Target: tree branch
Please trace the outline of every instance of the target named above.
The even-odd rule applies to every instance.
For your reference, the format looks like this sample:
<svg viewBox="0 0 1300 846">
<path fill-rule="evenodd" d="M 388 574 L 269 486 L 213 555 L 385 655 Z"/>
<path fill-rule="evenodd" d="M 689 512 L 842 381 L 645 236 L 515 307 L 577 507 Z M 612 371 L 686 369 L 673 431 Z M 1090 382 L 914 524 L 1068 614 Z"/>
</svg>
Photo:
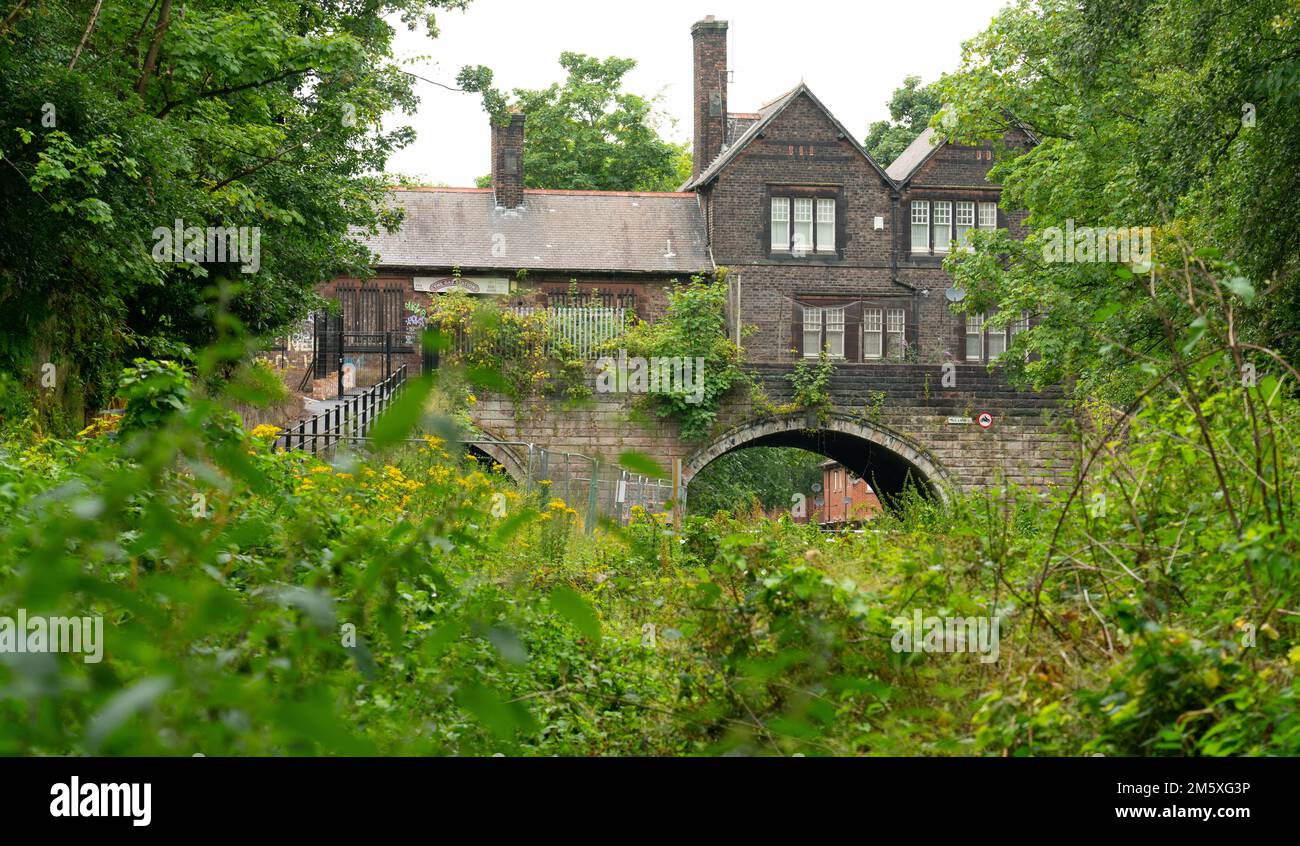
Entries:
<svg viewBox="0 0 1300 846">
<path fill-rule="evenodd" d="M 155 70 L 162 41 L 170 24 L 170 15 L 172 0 L 162 0 L 157 22 L 140 77 L 136 85 L 136 93 L 143 97 L 149 80 Z"/>
<path fill-rule="evenodd" d="M 80 41 L 75 50 L 68 67 L 69 70 L 73 70 L 77 61 L 87 42 L 95 26 L 103 4 L 103 0 L 97 0 L 86 28 Z"/>
<path fill-rule="evenodd" d="M 167 102 L 155 117 L 160 118 L 164 117 L 177 106 L 184 105 L 203 99 L 218 97 L 274 83 L 295 75 L 302 75 L 310 72 L 314 69 L 310 66 L 305 68 L 291 69 L 266 79 L 201 92 L 187 99 Z"/>
<path fill-rule="evenodd" d="M 27 5 L 28 0 L 19 0 L 16 6 L 6 17 L 3 22 L 0 22 L 0 33 L 11 27 Z"/>
</svg>

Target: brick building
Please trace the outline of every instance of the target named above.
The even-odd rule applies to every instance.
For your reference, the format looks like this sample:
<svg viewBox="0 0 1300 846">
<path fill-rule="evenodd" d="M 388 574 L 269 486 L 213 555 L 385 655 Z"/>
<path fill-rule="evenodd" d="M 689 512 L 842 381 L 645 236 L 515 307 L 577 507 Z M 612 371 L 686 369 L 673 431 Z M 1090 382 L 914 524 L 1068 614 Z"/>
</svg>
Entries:
<svg viewBox="0 0 1300 846">
<path fill-rule="evenodd" d="M 823 526 L 838 526 L 869 520 L 884 509 L 879 497 L 866 480 L 839 462 L 829 460 L 822 463 L 822 488 L 817 513 L 815 519 Z"/>
<path fill-rule="evenodd" d="M 635 449 L 678 471 L 683 486 L 714 458 L 743 446 L 793 446 L 817 452 L 841 464 L 886 500 L 917 479 L 931 490 L 976 488 L 1003 479 L 1031 485 L 1052 484 L 1073 462 L 1071 441 L 1058 416 L 1060 390 L 1032 393 L 1009 386 L 1000 370 L 988 368 L 1033 317 L 1022 313 L 1002 329 L 988 326 L 986 316 L 954 313 L 950 306 L 963 298 L 941 264 L 976 229 L 1006 229 L 1019 236 L 1024 216 L 999 208 L 1000 188 L 986 177 L 1001 155 L 1014 155 L 1036 140 L 1016 129 L 994 143 L 960 146 L 927 129 L 887 168 L 881 167 L 803 82 L 753 112 L 728 110 L 727 23 L 709 17 L 691 26 L 694 142 L 692 175 L 678 192 L 655 194 L 524 189 L 525 114 L 492 128 L 492 188 L 401 188 L 389 195 L 405 218 L 399 231 L 365 237 L 376 258 L 373 280 L 336 279 L 321 290 L 341 303 L 341 326 L 350 332 L 406 332 L 404 308 L 456 287 L 521 308 L 548 308 L 557 320 L 572 304 L 627 310 L 653 322 L 663 313 L 668 285 L 726 266 L 728 322 L 769 405 L 737 392 L 720 407 L 716 425 L 703 442 L 685 442 L 671 418 L 647 423 L 631 414 L 628 396 L 597 393 L 590 408 L 524 415 L 506 397 L 485 397 L 475 407 L 474 422 L 488 438 L 590 456 L 616 468 L 621 452 Z M 791 368 L 825 349 L 837 363 L 830 385 L 831 407 L 823 418 L 771 411 L 792 402 Z M 520 478 L 530 475 L 528 459 L 503 447 L 492 455 Z M 352 372 L 372 367 L 380 360 L 369 352 Z M 974 418 L 985 411 L 997 425 L 976 428 Z M 328 392 L 332 381 L 318 377 L 318 392 Z"/>
<path fill-rule="evenodd" d="M 743 341 L 749 361 L 790 362 L 826 350 L 845 363 L 987 361 L 1004 351 L 1015 332 L 1029 324 L 1027 314 L 1006 330 L 990 330 L 980 317 L 951 314 L 949 300 L 960 298 L 941 266 L 944 256 L 961 244 L 969 228 L 1018 227 L 1020 218 L 998 208 L 999 188 L 985 178 L 999 153 L 1033 143 L 1027 135 L 1011 134 L 1000 145 L 950 145 L 928 128 L 887 170 L 877 165 L 852 133 L 802 83 L 753 112 L 728 112 L 727 23 L 709 17 L 693 25 L 694 173 L 681 192 L 653 194 L 525 190 L 523 167 L 527 115 L 515 114 L 505 126 L 493 126 L 490 156 L 493 188 L 394 188 L 391 200 L 405 212 L 402 229 L 367 239 L 377 256 L 374 280 L 341 279 L 322 287 L 322 294 L 341 300 L 344 328 L 355 332 L 399 330 L 405 301 L 423 301 L 452 286 L 505 297 L 515 304 L 555 305 L 574 301 L 627 305 L 651 321 L 662 312 L 667 284 L 723 265 L 730 269 L 731 325 L 752 328 Z"/>
</svg>

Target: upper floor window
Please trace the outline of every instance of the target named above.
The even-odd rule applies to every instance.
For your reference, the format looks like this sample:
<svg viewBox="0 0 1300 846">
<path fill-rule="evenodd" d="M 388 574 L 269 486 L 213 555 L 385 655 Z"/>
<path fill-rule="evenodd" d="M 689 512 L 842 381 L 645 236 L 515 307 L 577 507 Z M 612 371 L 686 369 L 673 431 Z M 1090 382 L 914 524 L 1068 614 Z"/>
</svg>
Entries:
<svg viewBox="0 0 1300 846">
<path fill-rule="evenodd" d="M 979 205 L 979 227 L 982 229 L 997 229 L 997 203 L 981 202 Z"/>
<path fill-rule="evenodd" d="M 794 223 L 793 234 L 792 250 L 797 252 L 811 250 L 814 244 L 813 231 L 813 200 L 805 198 L 795 198 L 793 202 L 794 211 L 793 218 Z"/>
<path fill-rule="evenodd" d="M 967 236 L 969 232 L 975 226 L 975 203 L 970 201 L 957 201 L 956 206 L 956 237 L 958 248 L 963 249 L 969 246 Z"/>
<path fill-rule="evenodd" d="M 809 196 L 772 196 L 770 202 L 770 216 L 771 248 L 773 252 L 788 252 L 795 255 L 810 253 L 834 253 L 836 249 L 836 200 L 832 198 Z"/>
<path fill-rule="evenodd" d="M 929 252 L 929 201 L 919 201 L 913 200 L 911 204 L 911 247 L 913 252 Z"/>
<path fill-rule="evenodd" d="M 952 250 L 954 241 L 958 249 L 969 248 L 969 234 L 974 228 L 987 229 L 997 229 L 997 204 L 989 202 L 934 200 L 912 200 L 910 204 L 911 234 L 911 254 L 944 254 Z"/>
<path fill-rule="evenodd" d="M 788 198 L 775 198 L 771 199 L 771 245 L 773 250 L 784 250 L 789 249 L 790 241 L 790 221 L 789 202 Z"/>
<path fill-rule="evenodd" d="M 835 250 L 835 199 L 816 199 L 816 247 L 819 252 L 830 252 Z"/>
<path fill-rule="evenodd" d="M 933 235 L 933 251 L 937 253 L 945 253 L 949 251 L 951 241 L 952 203 L 948 201 L 935 201 L 933 205 L 934 230 Z"/>
</svg>

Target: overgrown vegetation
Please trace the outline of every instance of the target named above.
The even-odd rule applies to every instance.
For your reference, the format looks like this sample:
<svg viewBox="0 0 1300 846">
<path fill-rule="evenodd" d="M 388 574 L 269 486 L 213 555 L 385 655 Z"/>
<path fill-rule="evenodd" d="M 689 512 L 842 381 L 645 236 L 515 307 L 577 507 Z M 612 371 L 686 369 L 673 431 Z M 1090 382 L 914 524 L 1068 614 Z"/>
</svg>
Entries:
<svg viewBox="0 0 1300 846">
<path fill-rule="evenodd" d="M 766 513 L 791 511 L 793 493 L 801 493 L 810 500 L 814 498 L 822 479 L 821 465 L 826 459 L 819 454 L 796 448 L 778 447 L 753 447 L 724 454 L 703 468 L 691 481 L 687 501 L 688 514 L 708 517 L 720 512 L 735 514 L 750 514 L 756 509 Z"/>
<path fill-rule="evenodd" d="M 0 749 L 8 753 L 259 754 L 1038 754 L 1300 754 L 1295 509 L 1300 404 L 1286 397 L 1274 376 L 1244 388 L 1230 354 L 1216 347 L 1123 418 L 1102 410 L 1080 485 L 1046 494 L 1007 488 L 956 499 L 947 509 L 918 501 L 856 533 L 830 535 L 788 521 L 726 515 L 689 518 L 679 535 L 657 517 L 636 512 L 629 527 L 582 534 L 574 508 L 541 492 L 520 491 L 437 439 L 403 448 L 388 431 L 382 452 L 324 463 L 303 455 L 268 452 L 268 434 L 249 434 L 163 367 L 137 365 L 126 432 L 61 440 L 10 429 L 0 449 L 0 579 L 7 604 L 37 613 L 104 616 L 104 661 L 85 665 L 78 655 L 7 654 L 0 670 Z M 973 655 L 896 652 L 891 620 L 914 609 L 936 614 L 997 615 L 1002 631 L 998 662 L 984 665 Z M 1213 455 L 1242 471 L 1219 477 Z"/>
<path fill-rule="evenodd" d="M 681 437 L 687 440 L 699 439 L 709 433 L 716 421 L 723 399 L 733 388 L 746 382 L 748 378 L 741 368 L 742 351 L 728 335 L 725 310 L 727 291 L 725 268 L 720 268 L 713 277 L 695 276 L 687 284 L 676 284 L 668 291 L 668 303 L 664 315 L 654 323 L 638 322 L 628 333 L 624 341 L 629 354 L 651 360 L 658 358 L 690 360 L 698 378 L 702 378 L 702 396 L 698 397 L 681 386 L 673 385 L 674 390 L 645 394 L 645 402 L 659 418 L 672 418 L 679 424 Z"/>
<path fill-rule="evenodd" d="M 122 367 L 136 357 L 177 360 L 180 347 L 204 348 L 219 336 L 214 316 L 224 308 L 258 337 L 281 332 L 316 302 L 314 286 L 340 275 L 367 276 L 371 255 L 349 232 L 400 223 L 384 203 L 384 161 L 413 138 L 410 128 L 382 125 L 383 115 L 415 108 L 414 80 L 392 62 L 393 21 L 437 35 L 436 13 L 463 8 L 466 0 L 391 0 L 362 4 L 304 4 L 293 0 L 166 2 L 139 0 L 91 4 L 69 0 L 7 4 L 0 32 L 0 298 L 6 329 L 0 336 L 0 367 L 30 389 L 44 423 L 80 429 L 86 414 L 106 405 Z M 214 250 L 209 227 L 237 233 L 234 242 L 251 255 Z M 39 382 L 46 363 L 56 366 L 56 390 Z M 219 310 L 214 302 L 220 289 L 229 301 Z M 170 243 L 178 227 L 182 243 Z"/>
<path fill-rule="evenodd" d="M 460 366 L 469 383 L 500 392 L 514 401 L 521 413 L 537 413 L 539 401 L 548 398 L 577 401 L 590 397 L 591 389 L 586 380 L 585 363 L 565 338 L 555 332 L 548 314 L 544 308 L 522 313 L 461 292 L 450 292 L 437 296 L 428 308 L 408 304 L 420 324 L 436 332 L 445 340 L 441 353 L 448 363 Z M 448 395 L 469 397 L 465 391 L 447 391 Z"/>
</svg>

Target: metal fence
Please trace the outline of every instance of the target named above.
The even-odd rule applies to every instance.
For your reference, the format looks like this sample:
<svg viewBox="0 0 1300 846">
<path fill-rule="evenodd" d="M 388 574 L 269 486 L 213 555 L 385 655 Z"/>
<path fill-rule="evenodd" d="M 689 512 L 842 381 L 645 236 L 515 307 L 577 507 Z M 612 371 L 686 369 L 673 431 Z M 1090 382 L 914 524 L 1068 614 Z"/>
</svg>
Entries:
<svg viewBox="0 0 1300 846">
<path fill-rule="evenodd" d="M 625 332 L 630 310 L 622 307 L 584 306 L 517 306 L 507 306 L 506 311 L 519 317 L 543 315 L 548 325 L 548 340 L 544 354 L 555 354 L 559 348 L 584 360 L 592 360 L 609 353 L 613 344 L 621 338 Z M 513 342 L 496 337 L 485 337 L 485 331 L 475 326 L 457 328 L 449 332 L 451 351 L 462 355 L 474 352 L 484 353 L 499 358 L 511 358 L 521 353 L 518 340 Z"/>
<path fill-rule="evenodd" d="M 564 306 L 549 307 L 517 306 L 511 310 L 522 316 L 545 312 L 549 321 L 551 337 L 575 352 L 580 359 L 594 359 L 607 352 L 611 343 L 621 338 L 626 328 L 627 310 L 621 307 Z"/>
<path fill-rule="evenodd" d="M 357 394 L 341 397 L 334 406 L 319 414 L 303 420 L 280 434 L 275 441 L 275 448 L 285 450 L 298 450 L 314 454 L 334 450 L 341 441 L 365 438 L 376 418 L 401 392 L 407 379 L 407 366 L 403 365 L 394 371 L 383 381 Z"/>
<path fill-rule="evenodd" d="M 540 490 L 563 501 L 580 512 L 585 508 L 587 530 L 591 530 L 603 519 L 622 525 L 627 523 L 635 506 L 651 513 L 668 512 L 679 498 L 674 495 L 672 481 L 633 473 L 610 462 L 580 454 L 549 450 L 527 442 L 511 443 L 487 440 L 465 442 L 480 449 L 512 450 L 514 459 L 522 469 L 523 487 L 527 490 Z"/>
</svg>

